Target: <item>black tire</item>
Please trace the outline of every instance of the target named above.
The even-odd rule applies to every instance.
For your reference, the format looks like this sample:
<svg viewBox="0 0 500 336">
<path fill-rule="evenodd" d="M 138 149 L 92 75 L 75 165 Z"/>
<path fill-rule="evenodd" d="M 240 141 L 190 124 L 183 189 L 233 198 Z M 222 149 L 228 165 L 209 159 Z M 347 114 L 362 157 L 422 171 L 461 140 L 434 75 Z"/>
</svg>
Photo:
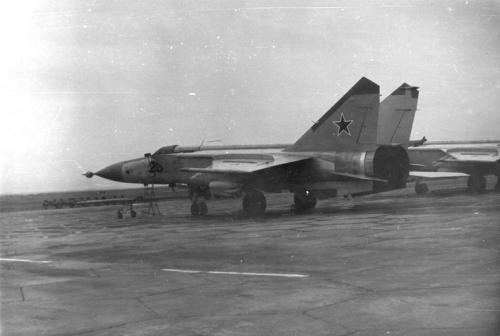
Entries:
<svg viewBox="0 0 500 336">
<path fill-rule="evenodd" d="M 137 214 L 134 210 L 131 210 L 131 217 L 134 218 L 138 215 Z"/>
<path fill-rule="evenodd" d="M 117 215 L 118 219 L 122 219 L 123 217 L 123 215 L 121 211 L 117 211 Z"/>
<path fill-rule="evenodd" d="M 203 215 L 202 216 L 208 213 L 208 208 L 205 202 L 200 202 L 199 204 L 198 202 L 199 211 L 199 215 Z"/>
<path fill-rule="evenodd" d="M 415 193 L 419 195 L 422 195 L 427 193 L 428 192 L 428 188 L 427 184 L 416 184 L 415 187 Z"/>
<path fill-rule="evenodd" d="M 193 202 L 191 206 L 190 211 L 192 216 L 198 216 L 199 214 L 200 209 L 199 208 L 198 204 Z"/>
<path fill-rule="evenodd" d="M 470 175 L 468 179 L 467 185 L 468 187 L 468 191 L 474 194 L 483 193 L 486 189 L 486 181 L 485 176 L 479 175 Z"/>
<path fill-rule="evenodd" d="M 313 194 L 309 192 L 307 195 L 301 196 L 297 194 L 294 195 L 295 211 L 296 212 L 301 212 L 310 211 L 314 209 L 317 203 L 317 199 L 316 198 Z"/>
<path fill-rule="evenodd" d="M 251 191 L 247 192 L 243 199 L 243 208 L 245 215 L 252 217 L 261 217 L 264 213 L 267 205 L 265 197 L 260 191 L 256 190 Z"/>
</svg>

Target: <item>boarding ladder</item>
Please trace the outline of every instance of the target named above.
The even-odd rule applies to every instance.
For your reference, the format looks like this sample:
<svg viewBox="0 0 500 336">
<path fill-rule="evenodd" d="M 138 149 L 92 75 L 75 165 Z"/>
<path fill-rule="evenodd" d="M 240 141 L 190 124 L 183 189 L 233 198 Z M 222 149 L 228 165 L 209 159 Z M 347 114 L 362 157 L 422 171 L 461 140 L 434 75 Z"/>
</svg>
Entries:
<svg viewBox="0 0 500 336">
<path fill-rule="evenodd" d="M 154 192 L 154 183 L 157 170 L 159 164 L 152 158 L 150 154 L 145 154 L 145 157 L 148 159 L 147 178 L 144 184 L 144 189 L 142 202 L 141 209 L 141 215 L 145 216 L 149 216 L 162 215 L 158 207 L 156 198 Z"/>
</svg>

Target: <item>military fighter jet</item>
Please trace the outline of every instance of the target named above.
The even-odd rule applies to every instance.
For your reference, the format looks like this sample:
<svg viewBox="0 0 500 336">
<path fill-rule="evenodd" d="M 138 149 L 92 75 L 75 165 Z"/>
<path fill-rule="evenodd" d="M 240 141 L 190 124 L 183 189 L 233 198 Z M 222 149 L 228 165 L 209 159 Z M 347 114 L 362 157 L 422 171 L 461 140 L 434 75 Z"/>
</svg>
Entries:
<svg viewBox="0 0 500 336">
<path fill-rule="evenodd" d="M 95 175 L 115 181 L 147 184 L 154 182 L 147 179 L 150 172 L 155 171 L 154 183 L 169 184 L 184 183 L 189 185 L 193 191 L 192 214 L 207 213 L 206 202 L 198 202 L 198 198 L 216 190 L 227 192 L 241 189 L 245 194 L 243 198 L 243 209 L 240 214 L 244 216 L 262 216 L 266 208 L 266 199 L 263 192 L 276 193 L 288 190 L 294 194 L 294 204 L 290 207 L 294 213 L 314 209 L 317 200 L 340 196 L 357 196 L 404 188 L 409 172 L 409 160 L 406 150 L 400 145 L 387 145 L 377 146 L 377 136 L 379 105 L 379 86 L 366 78 L 362 78 L 295 143 L 281 150 L 274 148 L 272 144 L 266 149 L 244 146 L 220 149 L 216 146 L 200 151 L 195 147 L 165 146 L 146 159 L 138 159 L 121 162 L 98 171 Z M 85 176 L 90 177 L 95 173 L 88 172 Z"/>
<path fill-rule="evenodd" d="M 474 141 L 470 142 L 462 141 L 429 142 L 424 138 L 418 141 L 410 141 L 410 135 L 417 104 L 418 94 L 417 88 L 411 87 L 407 84 L 403 84 L 380 104 L 378 143 L 400 143 L 407 147 L 410 160 L 410 176 L 417 180 L 415 190 L 418 195 L 428 192 L 427 184 L 421 183 L 420 180 L 464 177 L 468 177 L 468 190 L 473 193 L 479 193 L 484 191 L 486 187 L 485 175 L 497 175 L 497 182 L 494 189 L 500 191 L 500 141 Z"/>
<path fill-rule="evenodd" d="M 486 190 L 486 175 L 497 175 L 497 182 L 493 190 L 500 191 L 500 141 L 478 141 L 464 142 L 466 141 L 446 142 L 429 142 L 409 148 L 408 153 L 410 157 L 412 173 L 413 176 L 420 176 L 423 178 L 433 178 L 445 175 L 454 175 L 457 177 L 468 176 L 467 186 L 469 191 L 473 193 L 480 193 Z M 424 183 L 423 187 L 416 188 L 416 192 L 420 194 L 427 192 L 427 188 Z"/>
</svg>

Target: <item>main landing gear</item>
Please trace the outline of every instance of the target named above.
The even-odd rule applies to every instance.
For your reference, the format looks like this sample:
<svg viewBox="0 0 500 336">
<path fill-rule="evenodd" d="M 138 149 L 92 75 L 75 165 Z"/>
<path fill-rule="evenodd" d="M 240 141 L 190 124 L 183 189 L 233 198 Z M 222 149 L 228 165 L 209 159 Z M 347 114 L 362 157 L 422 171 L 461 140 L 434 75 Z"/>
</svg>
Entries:
<svg viewBox="0 0 500 336">
<path fill-rule="evenodd" d="M 295 204 L 291 205 L 290 212 L 293 214 L 297 214 L 311 211 L 315 208 L 317 201 L 316 197 L 310 192 L 308 191 L 302 191 L 304 192 L 296 193 L 294 195 L 294 203 Z"/>
<path fill-rule="evenodd" d="M 486 180 L 485 176 L 481 175 L 470 175 L 468 179 L 467 185 L 468 189 L 469 192 L 473 194 L 478 194 L 484 192 L 486 189 Z M 498 182 L 497 185 L 498 187 Z"/>
<path fill-rule="evenodd" d="M 191 214 L 194 216 L 202 216 L 208 213 L 208 207 L 204 201 L 198 203 L 198 198 L 202 198 L 205 200 L 211 200 L 212 195 L 208 187 L 197 187 L 189 189 L 189 198 L 192 202 L 190 209 Z"/>
<path fill-rule="evenodd" d="M 204 215 L 208 213 L 208 208 L 205 202 L 203 202 L 197 203 L 196 200 L 194 200 L 191 206 L 190 210 L 192 215 L 195 216 Z"/>
<path fill-rule="evenodd" d="M 256 189 L 248 189 L 244 194 L 242 203 L 243 209 L 239 211 L 238 218 L 258 218 L 264 215 L 267 205 L 266 199 L 263 193 Z M 318 200 L 310 191 L 304 190 L 294 192 L 294 203 L 290 209 L 292 214 L 298 214 L 310 211 L 314 209 Z M 208 214 L 208 209 L 206 204 L 204 201 L 198 202 L 198 197 L 203 196 L 203 193 L 197 192 L 195 190 L 192 195 L 192 204 L 190 209 L 192 216 L 198 216 Z"/>
<path fill-rule="evenodd" d="M 239 211 L 238 217 L 242 218 L 251 217 L 261 217 L 264 213 L 267 205 L 265 196 L 259 190 L 251 189 L 244 194 L 243 201 L 243 210 Z M 198 197 L 202 197 L 206 200 L 211 199 L 206 195 L 210 195 L 210 191 L 207 189 L 201 189 L 197 188 L 199 189 L 194 190 L 192 194 L 190 189 L 190 197 L 192 201 L 192 204 L 190 208 L 191 213 L 193 216 L 197 216 L 204 215 L 208 213 L 208 207 L 204 201 L 198 203 Z"/>
<path fill-rule="evenodd" d="M 254 217 L 262 217 L 265 211 L 267 205 L 266 198 L 261 191 L 253 189 L 246 192 L 243 198 L 243 210 L 240 211 L 238 215 L 239 218 Z"/>
<path fill-rule="evenodd" d="M 418 195 L 426 194 L 428 192 L 428 188 L 427 184 L 423 183 L 420 183 L 418 180 L 415 185 L 415 193 Z"/>
</svg>

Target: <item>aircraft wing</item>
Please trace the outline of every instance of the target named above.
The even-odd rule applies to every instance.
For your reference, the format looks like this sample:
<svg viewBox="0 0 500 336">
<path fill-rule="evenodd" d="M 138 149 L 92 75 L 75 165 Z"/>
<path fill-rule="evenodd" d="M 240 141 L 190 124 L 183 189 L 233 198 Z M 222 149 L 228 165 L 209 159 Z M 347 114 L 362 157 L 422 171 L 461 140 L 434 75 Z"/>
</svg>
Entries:
<svg viewBox="0 0 500 336">
<path fill-rule="evenodd" d="M 221 174 L 242 175 L 246 175 L 274 167 L 297 162 L 309 160 L 311 158 L 307 156 L 301 156 L 286 154 L 221 154 L 211 156 L 212 161 L 212 165 L 206 168 L 196 167 L 190 167 L 180 168 L 179 171 L 184 172 Z"/>
<path fill-rule="evenodd" d="M 438 161 L 445 162 L 479 162 L 492 163 L 500 160 L 500 150 L 495 148 L 455 148 L 446 150 L 446 156 Z"/>
<path fill-rule="evenodd" d="M 299 162 L 304 162 L 313 158 L 309 156 L 302 156 L 286 154 L 224 154 L 222 155 L 214 155 L 212 158 L 212 165 L 208 167 L 204 168 L 187 167 L 178 169 L 182 172 L 220 174 L 233 175 L 233 177 L 246 178 L 250 178 L 252 173 L 258 173 L 276 167 Z M 386 180 L 360 175 L 350 174 L 346 173 L 333 172 L 330 174 L 354 180 L 374 181 L 387 182 Z"/>
</svg>

